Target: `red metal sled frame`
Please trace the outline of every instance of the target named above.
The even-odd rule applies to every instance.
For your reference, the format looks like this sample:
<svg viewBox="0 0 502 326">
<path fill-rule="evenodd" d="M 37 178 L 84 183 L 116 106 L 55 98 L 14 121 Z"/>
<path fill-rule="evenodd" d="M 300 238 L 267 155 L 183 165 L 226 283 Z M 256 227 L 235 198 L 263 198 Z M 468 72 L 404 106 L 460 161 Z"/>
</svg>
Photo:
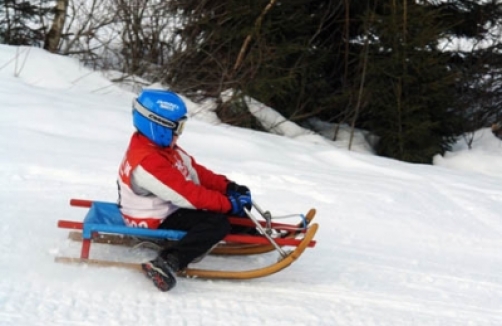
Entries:
<svg viewBox="0 0 502 326">
<path fill-rule="evenodd" d="M 271 243 L 267 238 L 259 236 L 239 235 L 229 234 L 223 240 L 229 242 L 253 244 L 263 244 L 267 245 Z M 99 236 L 100 232 L 93 232 L 91 239 L 83 239 L 80 257 L 82 259 L 89 259 L 92 238 Z M 59 220 L 57 226 L 60 228 L 82 230 L 84 223 L 80 222 L 64 220 Z M 302 241 L 297 239 L 279 238 L 275 238 L 274 241 L 281 246 L 298 246 Z M 90 208 L 93 202 L 89 200 L 75 199 L 70 199 L 70 205 L 72 206 Z M 255 226 L 250 220 L 229 217 L 231 223 L 238 225 L 251 226 Z M 272 228 L 287 228 L 293 227 L 288 224 L 272 223 Z M 316 243 L 316 240 L 311 240 L 306 247 L 314 247 Z M 261 222 L 265 227 L 265 222 Z"/>
<path fill-rule="evenodd" d="M 60 228 L 76 229 L 82 229 L 83 223 L 70 221 L 61 220 L 57 223 Z M 255 226 L 251 220 L 241 218 L 229 217 L 230 224 L 251 227 Z M 93 202 L 93 201 L 89 200 L 77 199 L 70 199 L 70 205 L 76 207 L 90 208 Z M 287 230 L 293 228 L 296 230 L 297 226 L 289 224 L 279 223 L 273 222 L 269 225 L 274 229 Z M 260 225 L 266 228 L 266 222 L 260 220 Z M 301 233 L 305 233 L 306 230 L 300 230 Z M 62 226 L 59 226 L 61 222 Z M 78 225 L 76 227 L 73 225 Z"/>
</svg>

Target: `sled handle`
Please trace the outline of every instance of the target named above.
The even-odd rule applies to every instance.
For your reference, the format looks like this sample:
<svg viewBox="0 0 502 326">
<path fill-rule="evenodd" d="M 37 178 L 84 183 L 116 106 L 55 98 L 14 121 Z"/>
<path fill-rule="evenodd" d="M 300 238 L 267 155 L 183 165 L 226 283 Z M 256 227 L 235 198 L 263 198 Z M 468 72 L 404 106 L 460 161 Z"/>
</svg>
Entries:
<svg viewBox="0 0 502 326">
<path fill-rule="evenodd" d="M 275 248 L 283 258 L 286 258 L 288 255 L 277 243 L 271 236 L 267 230 L 262 227 L 262 226 L 255 217 L 251 213 L 247 208 L 243 208 L 246 214 L 253 222 L 256 226 L 256 227 L 259 231 Z M 269 221 L 269 219 L 266 220 Z"/>
<path fill-rule="evenodd" d="M 265 219 L 266 225 L 265 229 L 267 234 L 270 235 L 272 234 L 272 221 L 271 223 L 272 217 L 270 211 L 263 211 L 259 205 L 253 200 L 252 199 L 252 204 L 255 209 L 259 212 L 261 216 Z M 249 214 L 249 212 L 245 212 L 247 213 L 248 216 Z"/>
<path fill-rule="evenodd" d="M 92 205 L 93 201 L 89 200 L 79 199 L 71 199 L 70 201 L 70 205 L 72 206 L 83 207 L 90 208 Z"/>
</svg>

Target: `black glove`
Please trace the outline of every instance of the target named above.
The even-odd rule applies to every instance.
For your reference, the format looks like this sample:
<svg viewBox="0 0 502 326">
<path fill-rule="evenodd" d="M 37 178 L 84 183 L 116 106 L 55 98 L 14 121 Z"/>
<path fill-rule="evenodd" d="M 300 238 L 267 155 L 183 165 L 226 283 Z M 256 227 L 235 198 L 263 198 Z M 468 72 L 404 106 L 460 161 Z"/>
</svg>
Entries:
<svg viewBox="0 0 502 326">
<path fill-rule="evenodd" d="M 232 181 L 227 184 L 226 191 L 227 196 L 231 196 L 246 195 L 250 197 L 251 197 L 250 189 L 246 186 L 242 185 L 240 185 Z"/>
</svg>

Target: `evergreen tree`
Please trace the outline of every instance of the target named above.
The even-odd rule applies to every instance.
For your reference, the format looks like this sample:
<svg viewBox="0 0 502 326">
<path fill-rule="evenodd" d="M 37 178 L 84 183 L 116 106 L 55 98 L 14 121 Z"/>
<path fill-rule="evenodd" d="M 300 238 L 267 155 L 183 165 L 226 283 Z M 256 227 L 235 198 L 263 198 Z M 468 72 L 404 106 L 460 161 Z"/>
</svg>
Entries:
<svg viewBox="0 0 502 326">
<path fill-rule="evenodd" d="M 438 43 L 448 28 L 441 23 L 441 11 L 414 4 L 413 1 L 400 0 L 391 2 L 386 5 L 382 14 L 372 13 L 373 19 L 369 17 L 372 38 L 369 47 L 365 91 L 369 93 L 369 100 L 365 111 L 367 116 L 365 126 L 381 137 L 377 149 L 378 154 L 412 162 L 429 163 L 435 154 L 448 150 L 456 131 L 454 111 L 455 106 L 454 95 L 454 86 L 457 75 L 447 67 L 449 56 L 438 50 Z"/>
<path fill-rule="evenodd" d="M 51 5 L 52 0 L 40 0 L 35 4 L 25 0 L 0 0 L 0 42 L 12 45 L 31 45 L 41 47 L 45 37 L 46 29 L 43 18 L 53 9 Z"/>
<path fill-rule="evenodd" d="M 234 94 L 248 95 L 274 108 L 287 118 L 299 122 L 314 116 L 333 122 L 350 122 L 352 126 L 368 129 L 379 136 L 378 154 L 414 162 L 429 162 L 433 155 L 447 150 L 453 137 L 465 130 L 463 122 L 482 111 L 486 121 L 500 101 L 500 40 L 492 37 L 493 43 L 488 52 L 484 49 L 463 53 L 444 48 L 444 44 L 453 38 L 466 37 L 480 41 L 486 40 L 502 16 L 501 4 L 494 0 L 481 2 L 469 0 L 432 1 L 396 0 L 390 1 L 368 0 L 335 1 L 331 0 L 293 0 L 286 2 L 273 0 L 241 1 L 203 1 L 169 1 L 170 13 L 180 16 L 179 28 L 171 43 L 178 46 L 162 73 L 164 81 L 176 90 L 197 100 L 207 97 L 217 98 L 227 89 L 237 90 Z M 218 112 L 224 121 L 254 127 L 248 120 L 238 120 L 239 115 L 246 112 L 244 103 L 237 97 L 233 102 L 222 103 Z M 478 105 L 480 97 L 492 106 Z M 486 81 L 487 73 L 493 77 L 491 82 Z"/>
<path fill-rule="evenodd" d="M 443 19 L 453 26 L 449 31 L 449 36 L 447 40 L 451 43 L 462 41 L 462 46 L 449 46 L 448 52 L 451 56 L 448 65 L 449 69 L 456 71 L 459 77 L 455 85 L 455 98 L 459 99 L 456 108 L 456 113 L 461 115 L 462 132 L 473 132 L 480 128 L 489 126 L 502 115 L 502 28 L 502 2 L 497 0 L 481 1 L 455 0 L 457 1 L 440 2 L 437 6 L 444 13 Z"/>
<path fill-rule="evenodd" d="M 165 81 L 179 91 L 190 94 L 217 97 L 223 91 L 230 88 L 236 90 L 241 94 L 249 95 L 270 106 L 276 108 L 289 119 L 298 121 L 333 108 L 329 98 L 341 83 L 340 77 L 344 72 L 344 54 L 341 50 L 342 40 L 345 36 L 342 32 L 345 25 L 343 5 L 336 1 L 293 0 L 284 2 L 270 0 L 248 1 L 235 0 L 222 2 L 209 1 L 201 3 L 197 1 L 186 1 L 173 3 L 172 12 L 181 13 L 183 18 L 179 32 L 176 37 L 180 42 L 179 47 L 166 70 Z M 230 107 L 240 112 L 246 112 L 235 105 Z"/>
</svg>

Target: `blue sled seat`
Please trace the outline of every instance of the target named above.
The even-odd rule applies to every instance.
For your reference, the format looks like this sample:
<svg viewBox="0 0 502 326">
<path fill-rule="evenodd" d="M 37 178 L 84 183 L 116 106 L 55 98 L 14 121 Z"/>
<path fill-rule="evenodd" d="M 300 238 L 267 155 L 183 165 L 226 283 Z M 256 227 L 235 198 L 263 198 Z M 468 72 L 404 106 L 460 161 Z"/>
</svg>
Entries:
<svg viewBox="0 0 502 326">
<path fill-rule="evenodd" d="M 162 239 L 179 240 L 185 236 L 186 232 L 177 230 L 149 229 L 132 227 L 126 226 L 117 204 L 106 202 L 93 202 L 87 214 L 84 219 L 82 234 L 83 239 L 91 239 L 93 232 L 107 233 L 127 235 L 148 238 Z"/>
</svg>

